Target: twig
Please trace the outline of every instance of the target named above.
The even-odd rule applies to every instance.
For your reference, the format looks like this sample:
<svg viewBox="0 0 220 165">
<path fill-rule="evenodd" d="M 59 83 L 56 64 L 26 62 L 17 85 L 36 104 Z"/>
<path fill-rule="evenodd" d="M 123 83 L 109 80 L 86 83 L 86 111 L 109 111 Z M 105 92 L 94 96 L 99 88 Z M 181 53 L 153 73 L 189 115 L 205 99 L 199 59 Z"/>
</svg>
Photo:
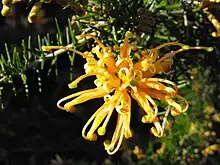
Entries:
<svg viewBox="0 0 220 165">
<path fill-rule="evenodd" d="M 171 109 L 171 108 L 170 104 L 167 108 L 166 113 L 165 111 L 165 115 L 163 119 L 162 126 L 162 130 L 164 131 L 166 123 L 167 123 L 167 118 Z"/>
<path fill-rule="evenodd" d="M 1 78 L 0 81 L 1 82 L 3 82 L 6 78 L 7 80 L 7 76 L 5 76 Z"/>
</svg>

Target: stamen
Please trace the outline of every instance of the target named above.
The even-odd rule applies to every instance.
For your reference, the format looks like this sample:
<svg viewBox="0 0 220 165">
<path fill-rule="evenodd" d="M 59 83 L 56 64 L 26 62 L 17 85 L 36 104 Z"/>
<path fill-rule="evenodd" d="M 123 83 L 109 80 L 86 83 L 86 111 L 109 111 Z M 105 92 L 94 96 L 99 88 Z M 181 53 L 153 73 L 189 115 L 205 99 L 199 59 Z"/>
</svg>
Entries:
<svg viewBox="0 0 220 165">
<path fill-rule="evenodd" d="M 176 94 L 178 91 L 178 89 L 176 84 L 171 81 L 165 79 L 157 78 L 149 78 L 148 77 L 147 82 L 160 82 L 172 85 L 174 87 Z M 161 88 L 164 90 L 166 90 L 167 93 L 173 93 L 174 91 L 173 92 L 172 88 L 164 86 L 166 89 L 163 89 L 161 86 Z M 161 90 L 161 89 L 157 89 L 160 90 Z"/>
<path fill-rule="evenodd" d="M 209 52 L 210 52 L 214 49 L 211 47 L 204 47 L 202 46 L 190 47 L 186 45 L 182 45 L 182 49 L 177 50 L 172 52 L 170 52 L 166 54 L 161 58 L 158 60 L 157 61 L 157 62 L 161 62 L 165 60 L 166 59 L 172 59 L 175 55 L 184 51 L 193 50 L 205 50 Z"/>
<path fill-rule="evenodd" d="M 45 51 L 49 51 L 55 49 L 62 49 L 66 50 L 71 51 L 82 56 L 84 58 L 88 58 L 90 57 L 81 52 L 71 48 L 63 46 L 42 46 L 42 50 Z"/>
<path fill-rule="evenodd" d="M 156 117 L 158 113 L 158 108 L 156 103 L 155 102 L 149 95 L 145 94 L 146 99 L 153 105 L 154 109 L 154 116 Z"/>
<path fill-rule="evenodd" d="M 133 87 L 132 86 L 131 95 L 138 103 L 146 113 L 147 115 L 143 118 L 144 120 L 144 122 L 152 122 L 153 116 L 154 116 L 153 113 L 152 109 L 149 104 L 148 100 L 145 100 L 144 97 L 144 93 L 138 90 L 134 91 L 134 89 L 137 87 Z M 148 120 L 145 120 L 146 119 Z"/>
<path fill-rule="evenodd" d="M 100 128 L 100 132 L 98 133 L 102 133 L 100 134 L 104 133 L 104 132 L 106 129 L 106 127 L 109 121 L 114 109 L 118 102 L 120 102 L 121 98 L 122 97 L 120 92 L 119 91 L 115 91 L 115 93 L 113 97 L 111 98 L 111 102 L 108 103 L 113 107 L 110 111 L 109 109 L 109 112 L 104 122 L 103 123 L 103 124 Z"/>
<path fill-rule="evenodd" d="M 71 107 L 74 105 L 79 104 L 86 101 L 90 99 L 93 99 L 95 96 L 98 97 L 98 96 L 96 96 L 97 94 L 101 95 L 102 93 L 104 97 L 105 93 L 106 94 L 102 87 L 99 88 L 91 89 L 78 92 L 68 96 L 61 99 L 57 102 L 57 107 L 63 110 L 72 112 L 71 109 L 72 111 Z M 78 95 L 80 98 L 77 99 L 78 100 L 83 97 L 84 95 L 85 99 L 81 99 L 80 102 L 76 103 L 76 100 L 75 98 L 74 100 L 69 102 L 64 105 L 64 107 L 60 106 L 60 104 L 64 101 L 68 100 L 72 98 L 77 97 Z M 82 96 L 80 97 L 80 94 Z M 93 95 L 90 94 L 92 93 Z M 100 97 L 101 97 L 100 95 L 99 98 Z M 88 97 L 85 97 L 86 96 Z"/>
<path fill-rule="evenodd" d="M 123 45 L 120 50 L 120 57 L 123 58 L 129 58 L 130 52 L 131 52 L 131 48 L 129 46 L 128 39 L 132 37 L 132 33 L 128 31 L 127 31 L 125 35 L 125 37 Z"/>
<path fill-rule="evenodd" d="M 104 95 L 108 94 L 109 93 L 105 91 L 107 90 L 103 90 L 105 89 L 100 87 L 99 90 L 88 93 L 83 94 L 81 95 L 69 102 L 64 105 L 64 109 L 65 108 L 69 109 L 68 108 L 78 104 L 80 104 L 87 101 L 92 99 L 104 97 Z"/>
<path fill-rule="evenodd" d="M 166 86 L 161 83 L 157 82 L 153 82 L 146 80 L 145 82 L 146 88 L 150 88 L 155 89 L 161 91 L 163 91 L 169 94 L 175 94 L 176 92 L 174 89 Z"/>
<path fill-rule="evenodd" d="M 151 132 L 154 136 L 158 137 L 162 137 L 163 135 L 163 130 L 160 123 L 158 118 L 156 118 L 153 123 L 154 123 L 155 127 L 153 127 L 151 128 Z"/>
<path fill-rule="evenodd" d="M 184 105 L 186 106 L 181 106 L 180 104 L 181 108 L 181 111 L 180 111 L 175 107 L 171 109 L 171 115 L 174 116 L 180 115 L 180 113 L 183 113 L 188 109 L 189 105 L 188 101 L 183 97 L 179 95 L 176 96 L 176 97 L 183 100 L 184 101 Z"/>
<path fill-rule="evenodd" d="M 105 118 L 107 115 L 109 111 L 108 108 L 106 108 L 104 109 L 97 114 L 89 131 L 87 134 L 87 137 L 89 137 L 94 134 L 94 133 L 99 126 Z M 105 129 L 104 132 L 100 132 L 100 130 L 98 131 L 99 135 L 103 135 L 101 134 L 105 133 Z M 114 107 L 111 107 L 111 109 L 114 109 Z"/>
<path fill-rule="evenodd" d="M 182 107 L 177 103 L 169 97 L 167 96 L 165 96 L 165 99 L 167 103 L 175 108 L 175 110 L 171 109 L 171 113 L 173 116 L 180 115 L 178 114 L 182 113 Z"/>
<path fill-rule="evenodd" d="M 89 34 L 82 34 L 79 36 L 87 36 L 93 38 L 98 44 L 102 49 L 105 49 L 105 47 L 100 40 L 98 40 L 96 36 Z"/>
<path fill-rule="evenodd" d="M 95 72 L 93 73 L 91 73 L 85 74 L 81 76 L 68 85 L 68 86 L 70 89 L 77 88 L 77 84 L 84 79 L 91 76 L 102 75 L 103 75 L 103 73 Z"/>
<path fill-rule="evenodd" d="M 82 134 L 83 138 L 88 139 L 88 138 L 85 134 L 87 128 L 90 124 L 96 117 L 98 114 L 106 108 L 107 108 L 108 104 L 104 103 L 90 118 L 86 123 L 82 130 Z"/>
<path fill-rule="evenodd" d="M 177 42 L 169 42 L 162 44 L 154 48 L 154 50 L 158 50 L 164 47 L 169 46 L 180 46 L 180 47 L 184 46 L 184 44 Z"/>
<path fill-rule="evenodd" d="M 124 135 L 125 129 L 125 128 L 123 125 L 122 127 L 121 130 L 122 128 L 120 135 L 116 148 L 113 150 L 112 149 L 114 148 L 108 149 L 107 148 L 107 153 L 110 155 L 112 155 L 116 153 L 119 149 L 122 143 Z"/>
<path fill-rule="evenodd" d="M 124 125 L 124 121 L 123 116 L 119 115 L 118 116 L 118 120 L 115 131 L 112 138 L 111 142 L 109 144 L 109 141 L 106 141 L 104 142 L 105 150 L 107 150 L 107 153 L 111 155 L 112 155 L 117 152 L 120 147 L 124 136 L 125 128 L 123 125 Z M 114 150 L 114 147 L 117 141 L 118 141 L 116 148 Z"/>
</svg>

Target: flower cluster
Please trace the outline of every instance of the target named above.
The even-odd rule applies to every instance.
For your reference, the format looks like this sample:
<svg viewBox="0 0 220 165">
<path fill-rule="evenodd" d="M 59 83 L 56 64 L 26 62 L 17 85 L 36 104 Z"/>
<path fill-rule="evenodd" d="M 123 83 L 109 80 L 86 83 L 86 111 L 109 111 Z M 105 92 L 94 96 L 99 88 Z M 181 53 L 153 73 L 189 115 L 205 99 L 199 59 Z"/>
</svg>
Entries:
<svg viewBox="0 0 220 165">
<path fill-rule="evenodd" d="M 206 157 L 208 157 L 210 155 L 214 155 L 215 150 L 216 151 L 220 152 L 220 144 L 213 144 L 205 148 L 202 152 L 202 154 Z"/>
<path fill-rule="evenodd" d="M 43 13 L 42 6 L 43 3 L 50 3 L 53 1 L 51 0 L 41 0 L 37 2 L 36 2 L 29 13 L 28 18 L 28 22 L 31 23 L 37 22 L 39 20 L 43 17 Z M 20 2 L 23 0 L 2 0 L 3 7 L 1 11 L 1 14 L 4 16 L 11 16 L 13 12 L 13 5 L 18 2 Z"/>
<path fill-rule="evenodd" d="M 13 4 L 14 4 L 21 1 L 22 0 L 2 0 L 2 4 L 3 6 L 1 12 L 1 13 L 3 16 L 7 16 L 10 15 L 12 8 Z"/>
<path fill-rule="evenodd" d="M 203 9 L 204 13 L 208 14 L 207 15 L 207 17 L 211 23 L 212 23 L 216 30 L 216 32 L 213 32 L 211 33 L 213 37 L 220 37 L 220 23 L 216 17 L 211 13 L 208 11 L 210 3 L 211 4 L 213 4 L 220 3 L 220 0 L 203 0 L 201 4 L 200 3 L 200 8 Z"/>
<path fill-rule="evenodd" d="M 89 100 L 99 98 L 104 98 L 104 103 L 90 118 L 85 125 L 82 131 L 82 135 L 85 139 L 93 141 L 97 139 L 97 134 L 101 136 L 105 135 L 107 126 L 114 111 L 117 113 L 117 124 L 111 140 L 104 141 L 105 150 L 110 154 L 117 152 L 124 138 L 132 138 L 132 132 L 130 127 L 131 113 L 131 97 L 136 100 L 145 113 L 142 118 L 142 123 L 151 123 L 155 126 L 151 128 L 151 132 L 157 137 L 163 136 L 164 131 L 159 117 L 158 116 L 159 111 L 155 100 L 159 100 L 168 104 L 171 108 L 171 114 L 174 116 L 178 115 L 186 111 L 188 107 L 188 103 L 182 96 L 178 95 L 177 85 L 174 83 L 168 80 L 160 78 L 153 78 L 154 75 L 161 72 L 165 73 L 169 72 L 173 61 L 173 57 L 178 53 L 191 49 L 201 49 L 210 50 L 206 47 L 192 47 L 176 42 L 166 43 L 152 49 L 144 50 L 138 50 L 137 45 L 133 44 L 129 44 L 129 39 L 132 35 L 131 32 L 126 32 L 124 42 L 121 46 L 107 47 L 100 41 L 95 36 L 87 34 L 82 36 L 93 38 L 98 44 L 93 48 L 91 52 L 85 52 L 83 53 L 70 48 L 59 46 L 42 46 L 43 51 L 48 51 L 52 49 L 64 49 L 72 51 L 80 55 L 86 59 L 86 63 L 84 67 L 86 73 L 69 84 L 69 88 L 76 88 L 78 83 L 85 78 L 91 76 L 96 76 L 96 80 L 94 82 L 97 88 L 82 91 L 75 93 L 63 98 L 57 102 L 57 106 L 61 109 L 70 112 L 75 112 L 75 105 L 80 104 Z M 179 46 L 181 49 L 167 53 L 161 59 L 158 50 L 166 46 Z M 138 61 L 134 62 L 132 56 L 138 57 Z"/>
</svg>

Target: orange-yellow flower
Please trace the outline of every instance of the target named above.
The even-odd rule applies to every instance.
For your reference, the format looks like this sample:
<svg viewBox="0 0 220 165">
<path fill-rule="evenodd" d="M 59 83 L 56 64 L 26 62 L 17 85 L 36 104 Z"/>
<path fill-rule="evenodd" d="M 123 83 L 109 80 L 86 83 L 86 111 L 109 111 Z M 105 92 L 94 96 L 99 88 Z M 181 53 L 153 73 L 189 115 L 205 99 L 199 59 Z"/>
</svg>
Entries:
<svg viewBox="0 0 220 165">
<path fill-rule="evenodd" d="M 212 145 L 211 145 L 205 148 L 202 152 L 202 154 L 206 157 L 208 157 L 210 155 L 214 155 L 215 150 L 216 151 L 220 152 L 220 144 L 214 144 Z"/>
<path fill-rule="evenodd" d="M 216 32 L 212 32 L 211 35 L 214 37 L 220 37 L 220 23 L 216 17 L 210 12 L 208 11 L 209 9 L 209 5 L 212 6 L 213 4 L 213 7 L 218 5 L 216 4 L 219 3 L 220 3 L 220 0 L 203 0 L 200 5 L 200 8 L 203 9 L 204 13 L 208 14 L 207 15 L 207 17 L 211 23 L 212 23 L 216 30 Z"/>
<path fill-rule="evenodd" d="M 163 136 L 163 130 L 158 115 L 158 108 L 155 99 L 163 101 L 172 107 L 171 114 L 174 116 L 178 115 L 186 111 L 188 107 L 187 101 L 182 97 L 178 95 L 177 87 L 176 84 L 168 80 L 151 77 L 160 72 L 168 72 L 173 62 L 172 58 L 176 54 L 189 49 L 208 49 L 205 47 L 190 47 L 180 43 L 172 42 L 163 44 L 153 49 L 144 50 L 139 53 L 136 46 L 128 44 L 129 37 L 133 36 L 130 32 L 126 32 L 124 43 L 120 48 L 115 46 L 114 48 L 104 46 L 95 36 L 89 35 L 82 35 L 84 36 L 93 38 L 98 44 L 93 48 L 91 52 L 84 52 L 84 53 L 66 47 L 56 46 L 45 46 L 41 48 L 46 51 L 53 49 L 63 49 L 70 50 L 80 55 L 86 59 L 85 70 L 85 74 L 81 76 L 69 84 L 69 88 L 76 88 L 78 83 L 85 78 L 89 76 L 96 76 L 96 80 L 94 82 L 96 88 L 78 92 L 63 98 L 57 102 L 57 106 L 61 109 L 71 112 L 75 112 L 75 105 L 97 98 L 104 98 L 104 103 L 90 118 L 85 125 L 82 131 L 82 135 L 85 139 L 93 141 L 97 139 L 97 134 L 101 136 L 105 134 L 107 126 L 113 112 L 116 110 L 118 117 L 116 127 L 111 140 L 106 140 L 104 143 L 105 150 L 110 154 L 117 152 L 124 138 L 128 138 L 132 137 L 132 132 L 130 127 L 131 113 L 131 97 L 135 99 L 142 109 L 144 110 L 145 114 L 142 118 L 142 123 L 153 123 L 155 127 L 151 127 L 151 131 L 155 136 L 159 137 Z M 180 49 L 166 54 L 161 58 L 159 57 L 158 50 L 166 46 L 172 46 L 172 45 L 181 47 Z M 133 62 L 131 54 L 135 54 L 135 56 L 141 58 L 135 63 Z M 180 103 L 176 99 L 184 101 Z M 71 101 L 67 102 L 66 101 L 72 99 Z M 66 102 L 62 107 L 62 105 L 60 105 Z"/>
</svg>

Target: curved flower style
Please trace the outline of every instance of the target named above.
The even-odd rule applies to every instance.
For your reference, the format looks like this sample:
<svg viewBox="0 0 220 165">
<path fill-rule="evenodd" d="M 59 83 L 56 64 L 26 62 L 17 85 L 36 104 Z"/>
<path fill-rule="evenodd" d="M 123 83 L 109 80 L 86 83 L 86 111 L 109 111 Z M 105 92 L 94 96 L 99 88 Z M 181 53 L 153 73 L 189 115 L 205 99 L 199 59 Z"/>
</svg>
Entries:
<svg viewBox="0 0 220 165">
<path fill-rule="evenodd" d="M 151 77 L 160 72 L 168 72 L 173 62 L 172 58 L 176 54 L 189 49 L 203 49 L 208 50 L 208 47 L 190 47 L 180 43 L 172 42 L 163 44 L 153 49 L 145 50 L 138 53 L 136 45 L 129 45 L 128 40 L 133 35 L 129 32 L 126 32 L 124 43 L 120 48 L 116 46 L 112 48 L 104 46 L 95 36 L 89 35 L 82 35 L 84 36 L 93 38 L 98 44 L 93 48 L 91 52 L 84 52 L 84 53 L 66 47 L 54 46 L 44 46 L 41 48 L 45 51 L 53 49 L 64 49 L 72 51 L 80 55 L 85 58 L 87 62 L 84 67 L 86 73 L 69 84 L 69 88 L 76 88 L 78 83 L 85 78 L 89 76 L 96 76 L 96 80 L 94 82 L 96 88 L 78 92 L 63 98 L 57 102 L 57 106 L 61 109 L 70 112 L 75 112 L 75 105 L 97 98 L 104 98 L 104 103 L 90 118 L 85 125 L 82 131 L 82 135 L 85 139 L 93 141 L 97 139 L 97 133 L 101 136 L 105 134 L 107 125 L 113 112 L 116 110 L 118 118 L 115 130 L 111 141 L 107 140 L 104 143 L 105 150 L 110 154 L 114 154 L 119 149 L 124 137 L 127 138 L 132 138 L 132 132 L 130 127 L 131 113 L 131 97 L 135 99 L 143 110 L 144 110 L 145 114 L 142 118 L 142 123 L 153 123 L 155 127 L 151 127 L 151 131 L 155 136 L 159 137 L 163 136 L 163 128 L 161 125 L 158 115 L 158 108 L 155 99 L 163 101 L 172 107 L 171 114 L 174 116 L 178 115 L 186 111 L 188 107 L 187 101 L 182 97 L 178 95 L 177 87 L 176 84 L 168 80 Z M 180 49 L 166 54 L 161 58 L 159 58 L 158 50 L 166 46 L 172 46 L 172 45 L 181 47 Z M 138 61 L 134 63 L 131 56 L 132 54 L 137 57 L 140 57 Z M 73 99 L 62 106 L 63 102 Z M 177 102 L 177 100 L 182 100 L 182 102 Z"/>
</svg>

